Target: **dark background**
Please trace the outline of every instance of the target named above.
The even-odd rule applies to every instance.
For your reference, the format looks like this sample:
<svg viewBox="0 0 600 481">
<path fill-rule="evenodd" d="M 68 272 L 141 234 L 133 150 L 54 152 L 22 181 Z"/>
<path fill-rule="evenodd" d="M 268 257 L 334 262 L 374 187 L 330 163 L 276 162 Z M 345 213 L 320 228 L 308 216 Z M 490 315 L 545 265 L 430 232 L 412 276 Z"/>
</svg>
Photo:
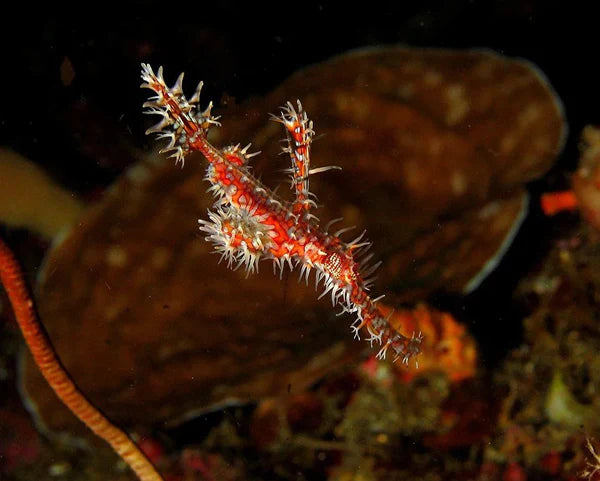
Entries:
<svg viewBox="0 0 600 481">
<path fill-rule="evenodd" d="M 173 81 L 179 71 L 185 71 L 189 82 L 204 78 L 209 98 L 219 99 L 224 92 L 240 101 L 249 95 L 266 93 L 295 70 L 353 48 L 385 43 L 454 48 L 483 47 L 531 60 L 544 71 L 564 101 L 572 132 L 561 166 L 574 167 L 576 137 L 584 124 L 597 122 L 600 115 L 597 91 L 600 85 L 600 74 L 596 73 L 599 57 L 598 11 L 584 3 L 541 0 L 469 1 L 428 0 L 408 2 L 358 2 L 356 6 L 329 3 L 279 2 L 274 8 L 254 2 L 134 2 L 115 5 L 91 3 L 66 8 L 54 5 L 42 12 L 32 5 L 15 5 L 20 11 L 3 14 L 1 33 L 3 99 L 0 110 L 0 145 L 9 146 L 46 167 L 58 180 L 74 189 L 83 191 L 110 181 L 123 167 L 124 159 L 110 159 L 109 147 L 127 142 L 139 147 L 149 145 L 142 132 L 151 120 L 142 116 L 140 105 L 145 95 L 138 89 L 140 61 L 163 65 Z M 61 70 L 74 74 L 70 80 L 61 79 Z"/>
</svg>

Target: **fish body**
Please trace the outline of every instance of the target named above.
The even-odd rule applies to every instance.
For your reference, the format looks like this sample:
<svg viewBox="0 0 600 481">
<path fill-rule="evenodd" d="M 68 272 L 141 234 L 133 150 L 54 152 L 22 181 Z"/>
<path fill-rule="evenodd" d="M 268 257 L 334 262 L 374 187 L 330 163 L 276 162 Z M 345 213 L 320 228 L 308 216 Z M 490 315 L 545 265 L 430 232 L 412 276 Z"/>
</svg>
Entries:
<svg viewBox="0 0 600 481">
<path fill-rule="evenodd" d="M 368 333 L 367 341 L 380 346 L 377 356 L 382 360 L 390 350 L 395 360 L 400 359 L 405 363 L 420 351 L 421 334 L 404 335 L 392 327 L 377 305 L 379 298 L 373 299 L 368 292 L 374 279 L 370 277 L 379 264 L 369 265 L 372 256 L 367 253 L 371 244 L 363 240 L 364 232 L 351 242 L 344 242 L 339 237 L 344 229 L 330 235 L 328 228 L 320 229 L 319 220 L 311 211 L 316 207 L 314 196 L 309 190 L 309 179 L 311 174 L 325 171 L 336 167 L 310 168 L 310 147 L 314 133 L 313 126 L 299 100 L 296 107 L 289 101 L 278 116 L 271 116 L 274 120 L 283 124 L 287 135 L 287 145 L 282 150 L 290 155 L 292 167 L 288 170 L 295 195 L 294 202 L 284 202 L 250 173 L 249 160 L 254 154 L 248 154 L 249 145 L 241 149 L 239 144 L 218 149 L 207 140 L 208 129 L 220 123 L 211 113 L 212 101 L 205 110 L 198 109 L 202 82 L 189 100 L 183 94 L 181 74 L 174 86 L 168 89 L 160 67 L 155 75 L 150 65 L 142 64 L 143 88 L 150 88 L 156 95 L 144 104 L 149 114 L 161 115 L 161 121 L 147 131 L 170 140 L 163 152 L 173 151 L 172 157 L 183 164 L 185 157 L 193 151 L 201 152 L 209 163 L 205 178 L 212 186 L 208 189 L 217 198 L 212 210 L 208 211 L 208 220 L 200 219 L 200 228 L 231 268 L 244 266 L 248 274 L 257 271 L 260 260 L 272 259 L 274 268 L 282 273 L 286 264 L 291 268 L 300 267 L 300 277 L 307 279 L 314 269 L 316 284 L 323 282 L 325 289 L 321 296 L 331 293 L 332 304 L 341 306 L 343 312 L 355 313 L 357 317 L 351 328 L 358 339 L 363 329 Z"/>
</svg>

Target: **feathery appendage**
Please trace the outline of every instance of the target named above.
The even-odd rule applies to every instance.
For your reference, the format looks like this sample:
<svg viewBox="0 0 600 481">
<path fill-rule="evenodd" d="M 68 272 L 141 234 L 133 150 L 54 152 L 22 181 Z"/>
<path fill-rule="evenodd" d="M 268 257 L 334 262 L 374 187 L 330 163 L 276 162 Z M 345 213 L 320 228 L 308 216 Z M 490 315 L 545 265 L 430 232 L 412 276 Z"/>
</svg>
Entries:
<svg viewBox="0 0 600 481">
<path fill-rule="evenodd" d="M 379 298 L 373 299 L 367 294 L 374 280 L 373 273 L 381 263 L 371 264 L 372 254 L 367 253 L 371 244 L 363 239 L 364 233 L 348 243 L 338 237 L 347 229 L 342 229 L 333 234 L 319 228 L 319 220 L 310 211 L 315 208 L 314 195 L 309 190 L 309 176 L 335 167 L 310 168 L 310 148 L 314 134 L 313 125 L 298 100 L 297 109 L 289 101 L 278 115 L 271 118 L 284 125 L 288 142 L 283 151 L 290 156 L 292 165 L 289 171 L 296 199 L 291 204 L 280 199 L 249 172 L 248 161 L 253 154 L 247 154 L 248 146 L 242 149 L 238 145 L 218 149 L 207 141 L 208 129 L 214 125 L 219 125 L 218 118 L 211 115 L 212 101 L 204 111 L 199 106 L 202 81 L 189 101 L 185 96 L 182 87 L 183 73 L 172 87 L 166 87 L 161 66 L 155 74 L 149 65 L 142 63 L 142 87 L 151 89 L 156 95 L 144 104 L 147 113 L 162 116 L 161 121 L 147 131 L 170 141 L 161 152 L 175 152 L 170 156 L 183 163 L 185 156 L 192 151 L 201 152 L 209 163 L 205 179 L 212 185 L 208 190 L 216 197 L 214 209 L 208 213 L 209 220 L 200 220 L 200 229 L 207 234 L 206 239 L 214 244 L 216 252 L 234 269 L 244 266 L 248 274 L 257 271 L 260 260 L 269 259 L 273 261 L 274 270 L 282 273 L 286 265 L 292 269 L 296 266 L 300 267 L 300 278 L 307 280 L 314 269 L 316 285 L 325 284 L 321 297 L 330 294 L 333 305 L 341 305 L 342 311 L 356 314 L 357 318 L 351 328 L 358 339 L 362 330 L 367 332 L 367 341 L 379 345 L 378 357 L 383 359 L 390 350 L 395 360 L 399 359 L 406 363 L 419 352 L 422 339 L 421 333 L 406 336 L 393 329 L 377 305 Z"/>
<path fill-rule="evenodd" d="M 587 479 L 592 480 L 597 473 L 600 472 L 600 455 L 596 450 L 594 446 L 590 437 L 588 436 L 586 439 L 586 447 L 588 451 L 590 459 L 587 460 L 587 464 L 585 469 L 581 474 L 582 477 Z"/>
</svg>

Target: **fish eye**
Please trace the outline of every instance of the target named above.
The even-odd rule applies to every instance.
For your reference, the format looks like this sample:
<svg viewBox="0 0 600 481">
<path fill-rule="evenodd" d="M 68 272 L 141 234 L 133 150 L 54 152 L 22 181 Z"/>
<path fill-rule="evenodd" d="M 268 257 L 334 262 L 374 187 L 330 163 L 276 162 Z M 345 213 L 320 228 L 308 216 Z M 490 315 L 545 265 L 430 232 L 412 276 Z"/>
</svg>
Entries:
<svg viewBox="0 0 600 481">
<path fill-rule="evenodd" d="M 350 280 L 355 281 L 358 275 L 356 268 L 356 264 L 352 262 L 350 264 L 349 262 L 347 276 Z"/>
</svg>

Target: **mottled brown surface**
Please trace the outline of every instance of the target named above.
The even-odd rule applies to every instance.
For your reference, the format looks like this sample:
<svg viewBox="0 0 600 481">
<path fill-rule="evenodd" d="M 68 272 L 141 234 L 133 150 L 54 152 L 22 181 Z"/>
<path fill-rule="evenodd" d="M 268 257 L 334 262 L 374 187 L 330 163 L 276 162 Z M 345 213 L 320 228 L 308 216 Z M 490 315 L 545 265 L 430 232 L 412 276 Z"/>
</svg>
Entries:
<svg viewBox="0 0 600 481">
<path fill-rule="evenodd" d="M 202 164 L 191 159 L 183 170 L 168 163 L 140 182 L 124 178 L 49 257 L 38 295 L 40 299 L 40 314 L 63 361 L 84 392 L 116 422 L 127 424 L 177 418 L 196 407 L 205 407 L 232 398 L 244 400 L 287 392 L 289 384 L 294 391 L 302 389 L 323 367 L 315 353 L 340 350 L 349 330 L 346 321 L 340 322 L 324 301 L 317 305 L 313 286 L 307 287 L 296 282 L 296 276 L 274 277 L 270 264 L 265 264 L 259 275 L 246 279 L 242 270 L 234 272 L 218 264 L 218 257 L 210 254 L 212 247 L 198 234 L 197 219 L 211 204 L 210 196 L 203 194 Z M 64 426 L 70 416 L 60 408 L 29 361 L 26 368 L 27 390 L 42 413 L 53 413 L 45 419 L 51 427 Z M 134 177 L 140 179 L 148 168 L 139 166 Z"/>
<path fill-rule="evenodd" d="M 269 95 L 223 111 L 223 127 L 212 132 L 216 143 L 253 142 L 253 147 L 267 154 L 254 159 L 256 170 L 275 183 L 283 178 L 276 170 L 287 165 L 284 157 L 279 155 L 281 126 L 269 120 L 268 112 L 275 113 L 284 102 L 299 98 L 315 125 L 316 137 L 313 146 L 313 166 L 340 165 L 344 170 L 313 176 L 311 186 L 330 216 L 322 215 L 324 221 L 343 215 L 348 225 L 366 228 L 384 265 L 380 277 L 385 285 L 392 283 L 410 299 L 438 288 L 461 291 L 499 247 L 518 213 L 515 204 L 524 191 L 523 184 L 540 176 L 551 166 L 563 144 L 566 126 L 560 101 L 536 67 L 525 61 L 509 59 L 487 51 L 460 51 L 390 47 L 354 51 L 296 73 Z M 486 213 L 487 219 L 478 218 L 475 209 L 495 198 L 511 206 Z M 387 262 L 400 253 L 402 260 L 394 264 Z"/>
<path fill-rule="evenodd" d="M 354 53 L 299 72 L 268 97 L 223 111 L 223 129 L 212 131 L 216 145 L 252 141 L 264 154 L 252 160 L 256 171 L 272 187 L 285 177 L 276 170 L 287 167 L 287 159 L 277 156 L 281 127 L 265 120 L 287 99 L 301 98 L 316 127 L 313 166 L 340 165 L 345 169 L 317 175 L 310 185 L 325 206 L 316 213 L 325 221 L 344 215 L 346 224 L 368 229 L 377 256 L 385 261 L 374 292 L 394 292 L 397 299 L 414 299 L 438 288 L 461 290 L 498 250 L 523 208 L 523 184 L 547 170 L 559 149 L 562 123 L 553 95 L 527 65 L 490 54 L 395 49 Z M 183 170 L 168 163 L 163 166 L 139 166 L 122 180 L 50 255 L 38 292 L 41 315 L 63 361 L 83 390 L 118 424 L 153 423 L 180 418 L 188 413 L 233 398 L 246 400 L 298 391 L 338 363 L 346 362 L 366 346 L 351 340 L 348 316 L 337 318 L 325 299 L 318 302 L 313 288 L 297 284 L 295 273 L 281 281 L 272 274 L 270 263 L 261 264 L 261 274 L 248 278 L 219 264 L 197 229 L 197 220 L 211 204 L 200 159 L 189 158 Z M 33 366 L 27 361 L 24 378 L 27 391 L 48 427 L 72 429 L 74 423 L 58 404 Z"/>
</svg>

